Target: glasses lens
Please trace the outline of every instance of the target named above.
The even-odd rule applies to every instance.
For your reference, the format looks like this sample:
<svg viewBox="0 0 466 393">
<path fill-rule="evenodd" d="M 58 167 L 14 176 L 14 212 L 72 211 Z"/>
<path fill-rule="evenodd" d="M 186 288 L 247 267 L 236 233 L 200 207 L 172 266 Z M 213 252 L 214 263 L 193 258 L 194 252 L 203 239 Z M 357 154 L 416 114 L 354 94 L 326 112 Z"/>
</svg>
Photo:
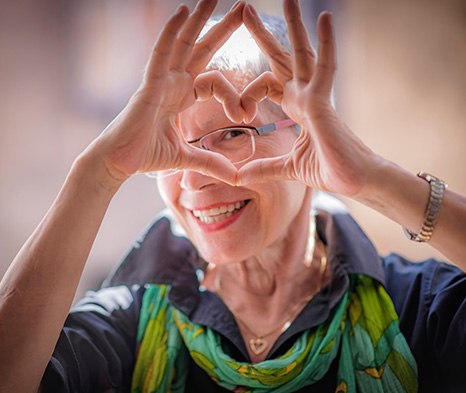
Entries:
<svg viewBox="0 0 466 393">
<path fill-rule="evenodd" d="M 246 127 L 231 127 L 215 131 L 206 135 L 200 139 L 198 148 L 199 147 L 203 149 L 222 154 L 233 163 L 239 163 L 252 157 L 255 151 L 255 144 L 253 130 Z M 146 176 L 153 178 L 161 178 L 174 175 L 180 171 L 176 169 L 169 169 L 167 170 L 156 171 L 146 173 Z"/>
<path fill-rule="evenodd" d="M 254 153 L 254 147 L 255 149 L 253 132 L 251 129 L 244 127 L 232 127 L 216 131 L 206 135 L 200 140 L 200 147 L 207 150 L 222 154 L 233 163 L 237 163 L 249 159 Z"/>
</svg>

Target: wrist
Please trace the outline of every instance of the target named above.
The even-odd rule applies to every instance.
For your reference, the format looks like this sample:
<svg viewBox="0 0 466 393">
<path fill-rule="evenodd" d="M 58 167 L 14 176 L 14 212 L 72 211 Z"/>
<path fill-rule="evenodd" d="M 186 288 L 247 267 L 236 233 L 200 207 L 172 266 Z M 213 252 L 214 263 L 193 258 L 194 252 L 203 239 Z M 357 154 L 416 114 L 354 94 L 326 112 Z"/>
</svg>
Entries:
<svg viewBox="0 0 466 393">
<path fill-rule="evenodd" d="M 391 182 L 387 182 L 387 178 L 392 178 L 400 168 L 394 163 L 378 155 L 374 154 L 374 156 L 370 163 L 366 163 L 365 167 L 367 169 L 364 176 L 364 183 L 357 193 L 352 196 L 353 199 L 361 203 L 368 205 L 379 203 L 384 200 L 385 194 L 387 192 L 386 188 L 390 186 Z"/>
<path fill-rule="evenodd" d="M 407 228 L 403 228 L 405 233 L 409 239 L 418 242 L 428 242 L 432 237 L 439 215 L 444 193 L 448 185 L 442 180 L 426 172 L 421 171 L 416 175 L 429 183 L 430 189 L 429 198 L 424 217 L 424 222 L 419 232 L 413 232 Z"/>
<path fill-rule="evenodd" d="M 366 186 L 356 195 L 353 198 L 359 202 L 381 213 L 401 225 L 415 231 L 421 228 L 424 219 L 425 207 L 428 201 L 429 195 L 429 184 L 421 178 L 392 162 L 381 158 L 377 166 L 376 164 L 368 177 Z"/>
<path fill-rule="evenodd" d="M 70 175 L 81 179 L 81 181 L 85 181 L 88 185 L 93 185 L 98 190 L 102 192 L 113 196 L 118 191 L 121 186 L 129 177 L 129 176 L 121 174 L 114 174 L 100 157 L 88 151 L 84 151 L 81 155 L 77 157 L 72 166 Z"/>
</svg>

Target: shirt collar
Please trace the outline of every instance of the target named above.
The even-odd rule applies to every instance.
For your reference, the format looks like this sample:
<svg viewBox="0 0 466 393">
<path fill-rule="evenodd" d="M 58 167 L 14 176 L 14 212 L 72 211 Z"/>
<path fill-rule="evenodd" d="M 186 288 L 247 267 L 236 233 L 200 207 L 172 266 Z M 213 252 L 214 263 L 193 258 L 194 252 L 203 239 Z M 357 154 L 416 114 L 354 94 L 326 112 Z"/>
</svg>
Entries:
<svg viewBox="0 0 466 393">
<path fill-rule="evenodd" d="M 186 237 L 180 226 L 168 210 L 164 210 L 160 213 L 123 260 L 104 282 L 103 286 L 143 284 L 150 283 L 167 284 L 173 286 L 168 297 L 173 305 L 188 315 L 192 313 L 199 303 L 201 294 L 198 277 L 205 264 L 190 241 Z M 317 232 L 327 247 L 328 259 L 335 277 L 343 277 L 352 274 L 365 274 L 384 284 L 384 276 L 379 255 L 370 241 L 350 215 L 345 212 L 330 213 L 319 209 L 316 216 Z"/>
</svg>

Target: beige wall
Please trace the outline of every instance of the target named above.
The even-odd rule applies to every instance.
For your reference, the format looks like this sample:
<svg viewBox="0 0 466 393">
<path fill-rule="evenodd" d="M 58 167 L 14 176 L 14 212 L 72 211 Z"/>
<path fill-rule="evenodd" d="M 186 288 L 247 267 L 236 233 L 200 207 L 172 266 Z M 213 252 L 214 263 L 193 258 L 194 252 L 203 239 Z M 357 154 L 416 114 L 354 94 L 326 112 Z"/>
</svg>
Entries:
<svg viewBox="0 0 466 393">
<path fill-rule="evenodd" d="M 0 22 L 0 277 L 4 273 L 17 251 L 45 213 L 59 189 L 74 158 L 105 126 L 118 113 L 137 84 L 151 43 L 167 13 L 176 8 L 177 2 L 153 1 L 91 1 L 63 2 L 52 0 L 38 2 L 22 1 L 2 3 Z M 446 179 L 452 188 L 466 194 L 465 166 L 466 112 L 466 8 L 464 1 L 352 1 L 328 2 L 341 5 L 336 11 L 339 63 L 338 86 L 338 108 L 347 122 L 370 147 L 414 172 L 428 170 Z M 154 184 L 141 175 L 129 181 L 112 202 L 91 254 L 80 289 L 94 287 L 125 251 L 161 206 Z M 398 226 L 361 206 L 349 205 L 382 254 L 394 249 L 416 259 L 434 254 L 430 247 L 413 244 L 404 239 Z M 279 2 L 252 1 L 259 9 L 275 13 L 280 12 Z M 224 9 L 232 1 L 222 1 L 219 7 Z M 310 1 L 303 0 L 306 10 L 310 8 Z"/>
<path fill-rule="evenodd" d="M 382 155 L 398 163 L 414 173 L 424 169 L 446 180 L 452 189 L 466 195 L 466 3 L 460 0 L 438 1 L 424 0 L 408 1 L 360 1 L 345 1 L 345 10 L 337 15 L 340 23 L 339 46 L 339 109 L 346 121 L 369 146 Z M 395 250 L 414 258 L 425 258 L 435 254 L 429 246 L 416 244 L 405 239 L 398 226 L 380 215 L 362 206 L 351 203 L 352 210 L 378 246 L 379 252 L 384 253 Z"/>
</svg>

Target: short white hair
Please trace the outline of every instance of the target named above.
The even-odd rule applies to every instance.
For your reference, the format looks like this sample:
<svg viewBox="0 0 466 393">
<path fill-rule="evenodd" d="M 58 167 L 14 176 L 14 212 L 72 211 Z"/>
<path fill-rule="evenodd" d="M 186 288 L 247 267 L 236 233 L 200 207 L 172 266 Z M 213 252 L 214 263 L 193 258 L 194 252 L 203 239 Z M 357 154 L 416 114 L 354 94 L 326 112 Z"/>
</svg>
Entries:
<svg viewBox="0 0 466 393">
<path fill-rule="evenodd" d="M 245 26 L 241 25 L 232 35 L 228 40 L 214 55 L 207 67 L 208 70 L 231 71 L 238 71 L 254 78 L 263 73 L 270 70 L 270 66 L 267 59 Z M 267 15 L 260 15 L 262 22 L 267 30 L 273 34 L 277 39 L 285 50 L 289 52 L 291 50 L 286 23 L 283 18 Z M 221 16 L 214 16 L 208 20 L 203 30 L 200 35 L 200 39 L 205 35 L 207 31 L 220 21 Z"/>
<path fill-rule="evenodd" d="M 244 25 L 241 25 L 232 35 L 227 41 L 214 55 L 206 68 L 207 70 L 234 71 L 251 79 L 253 79 L 265 72 L 271 70 L 268 60 L 257 44 L 252 36 Z M 288 31 L 286 21 L 281 17 L 261 14 L 260 18 L 265 27 L 278 41 L 281 45 L 283 49 L 289 53 L 291 52 L 291 45 L 288 36 Z M 213 16 L 207 22 L 200 34 L 199 40 L 207 33 L 207 31 L 221 20 L 221 16 Z M 332 89 L 330 100 L 333 107 L 335 107 L 335 91 Z M 283 109 L 270 101 L 272 108 L 284 114 Z"/>
</svg>

